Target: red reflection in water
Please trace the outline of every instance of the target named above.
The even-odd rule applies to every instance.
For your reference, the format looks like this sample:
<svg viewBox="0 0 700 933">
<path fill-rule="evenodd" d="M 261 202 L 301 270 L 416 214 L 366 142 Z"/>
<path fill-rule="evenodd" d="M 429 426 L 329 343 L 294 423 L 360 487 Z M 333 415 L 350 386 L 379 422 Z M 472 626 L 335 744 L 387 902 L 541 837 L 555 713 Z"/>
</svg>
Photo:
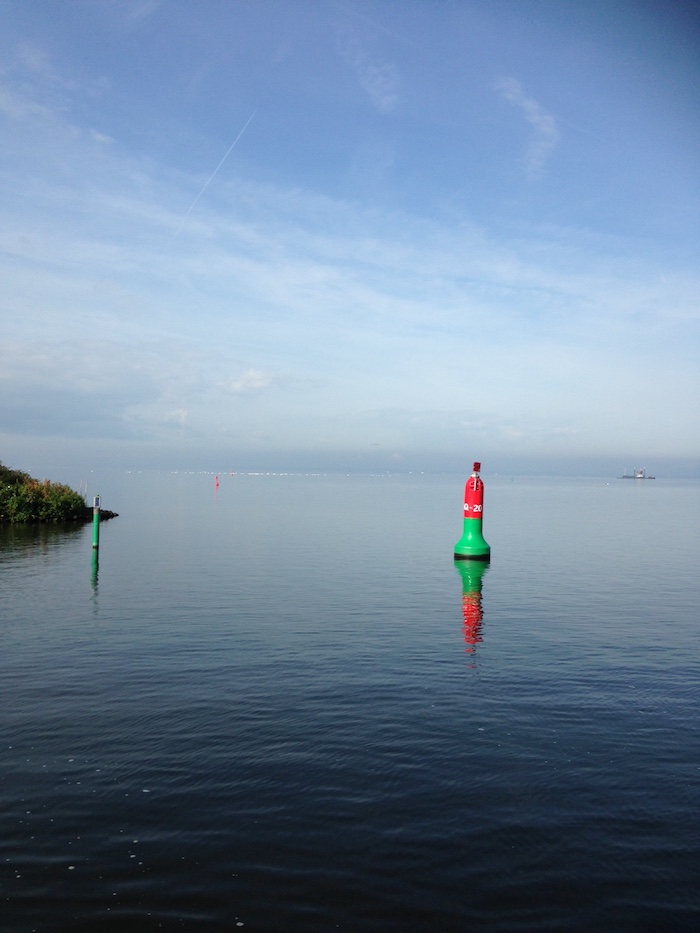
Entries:
<svg viewBox="0 0 700 933">
<path fill-rule="evenodd" d="M 462 600 L 463 628 L 464 639 L 467 646 L 466 651 L 471 654 L 475 653 L 476 645 L 482 642 L 482 622 L 483 618 L 481 589 L 469 592 L 463 592 Z"/>
<path fill-rule="evenodd" d="M 482 588 L 483 578 L 489 567 L 489 562 L 465 560 L 455 560 L 455 568 L 461 579 L 462 587 L 462 613 L 463 619 L 462 630 L 467 654 L 475 655 L 477 645 L 483 641 L 482 628 L 483 617 Z"/>
</svg>

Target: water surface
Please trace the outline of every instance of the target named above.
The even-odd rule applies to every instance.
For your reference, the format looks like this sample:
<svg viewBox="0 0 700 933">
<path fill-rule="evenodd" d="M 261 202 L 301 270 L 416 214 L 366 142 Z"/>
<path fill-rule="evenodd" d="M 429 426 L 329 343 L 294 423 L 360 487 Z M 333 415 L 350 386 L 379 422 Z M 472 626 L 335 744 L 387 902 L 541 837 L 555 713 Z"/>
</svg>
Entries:
<svg viewBox="0 0 700 933">
<path fill-rule="evenodd" d="M 692 482 L 524 479 L 486 476 L 484 530 L 493 557 L 483 576 L 454 567 L 451 549 L 461 533 L 462 476 L 234 475 L 182 474 L 131 474 L 100 476 L 103 506 L 121 514 L 101 527 L 98 573 L 92 571 L 91 529 L 0 529 L 0 745 L 2 749 L 0 916 L 7 931 L 157 930 L 366 931 L 421 930 L 687 930 L 700 927 L 700 776 L 698 584 L 700 485 Z"/>
</svg>

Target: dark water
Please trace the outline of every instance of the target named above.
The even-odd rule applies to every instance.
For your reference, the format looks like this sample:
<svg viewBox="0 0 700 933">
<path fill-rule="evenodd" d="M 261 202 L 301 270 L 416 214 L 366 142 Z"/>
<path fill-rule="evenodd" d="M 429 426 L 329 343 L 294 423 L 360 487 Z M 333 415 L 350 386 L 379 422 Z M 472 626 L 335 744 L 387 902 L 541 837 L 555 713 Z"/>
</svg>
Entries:
<svg viewBox="0 0 700 933">
<path fill-rule="evenodd" d="M 451 558 L 461 531 L 462 476 L 221 476 L 218 492 L 207 474 L 101 476 L 103 505 L 121 515 L 101 528 L 99 572 L 93 579 L 90 529 L 0 530 L 0 928 L 3 932 L 124 930 L 287 931 L 586 930 L 657 931 L 700 929 L 700 535 L 700 483 L 489 478 L 483 524 L 493 557 L 481 580 L 471 564 L 461 577 Z"/>
</svg>

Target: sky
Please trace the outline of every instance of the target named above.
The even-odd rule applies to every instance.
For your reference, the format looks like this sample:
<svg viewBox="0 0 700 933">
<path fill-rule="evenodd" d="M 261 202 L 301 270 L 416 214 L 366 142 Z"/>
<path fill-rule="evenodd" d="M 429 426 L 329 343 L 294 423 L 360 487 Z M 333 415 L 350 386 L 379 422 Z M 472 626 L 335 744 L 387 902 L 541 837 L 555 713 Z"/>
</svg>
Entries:
<svg viewBox="0 0 700 933">
<path fill-rule="evenodd" d="M 485 471 L 554 472 L 648 470 L 700 476 L 700 7 L 684 0 L 70 0 L 0 0 L 0 462 L 54 480 L 89 468 L 253 470 L 322 469 L 453 470 L 481 459 Z"/>
</svg>

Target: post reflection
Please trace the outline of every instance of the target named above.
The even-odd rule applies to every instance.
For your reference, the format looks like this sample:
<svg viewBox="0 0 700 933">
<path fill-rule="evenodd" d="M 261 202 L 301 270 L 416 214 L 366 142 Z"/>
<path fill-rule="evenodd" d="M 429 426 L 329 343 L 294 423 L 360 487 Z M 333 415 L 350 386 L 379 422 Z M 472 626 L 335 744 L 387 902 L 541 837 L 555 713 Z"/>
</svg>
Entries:
<svg viewBox="0 0 700 933">
<path fill-rule="evenodd" d="M 466 646 L 466 652 L 473 655 L 476 651 L 476 647 L 482 640 L 483 609 L 482 602 L 482 586 L 483 576 L 487 571 L 490 564 L 479 561 L 455 561 L 455 568 L 462 580 L 462 598 L 463 634 Z"/>
</svg>

